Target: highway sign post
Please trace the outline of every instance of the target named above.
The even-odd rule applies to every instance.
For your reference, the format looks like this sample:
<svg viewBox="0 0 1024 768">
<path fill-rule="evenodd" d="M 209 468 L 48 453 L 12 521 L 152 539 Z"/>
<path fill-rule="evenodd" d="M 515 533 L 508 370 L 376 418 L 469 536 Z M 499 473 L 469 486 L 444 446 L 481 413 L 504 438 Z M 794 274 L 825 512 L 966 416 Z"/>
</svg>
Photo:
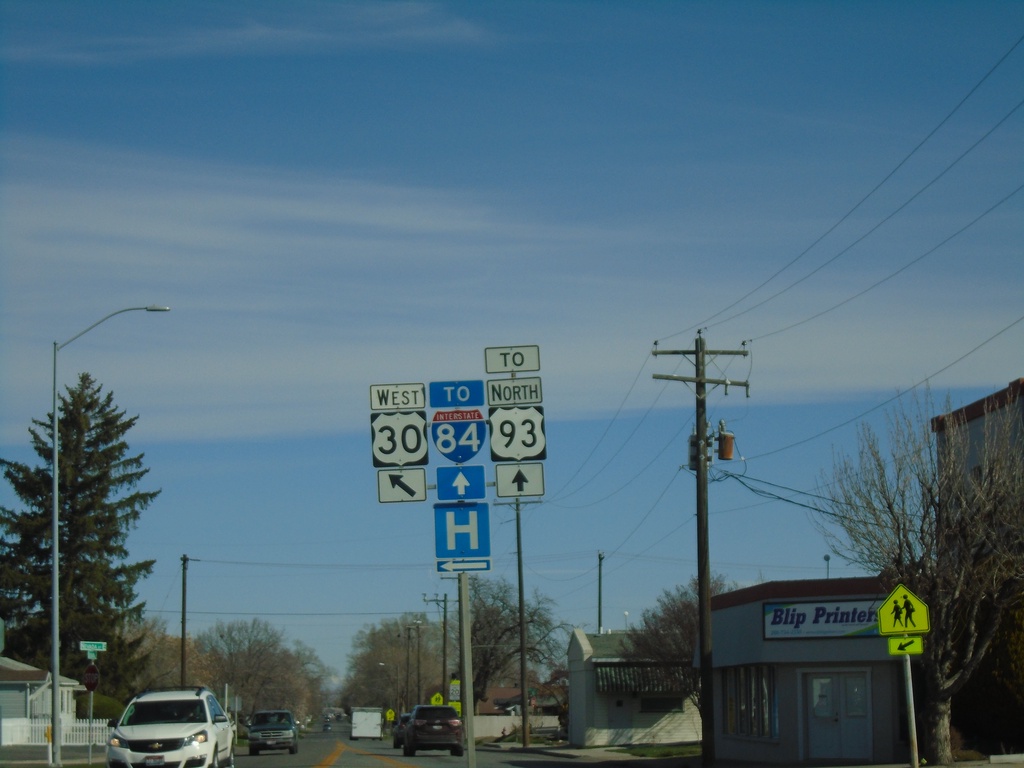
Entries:
<svg viewBox="0 0 1024 768">
<path fill-rule="evenodd" d="M 484 354 L 486 374 L 509 374 L 508 378 L 488 380 L 461 379 L 422 383 L 383 384 L 370 386 L 372 465 L 377 468 L 378 498 L 381 503 L 425 501 L 428 490 L 436 490 L 438 501 L 435 505 L 435 548 L 438 572 L 457 573 L 459 581 L 460 617 L 463 627 L 469 624 L 468 572 L 491 570 L 488 505 L 478 500 L 486 498 L 486 474 L 483 465 L 467 465 L 487 443 L 495 465 L 495 484 L 498 497 L 514 497 L 519 575 L 520 644 L 521 648 L 520 687 L 526 691 L 524 596 L 520 508 L 525 502 L 520 497 L 543 495 L 546 448 L 541 378 L 518 375 L 541 370 L 538 345 L 487 347 Z M 439 454 L 457 466 L 437 468 L 435 486 L 427 486 L 425 467 L 429 462 L 429 446 L 431 441 Z M 473 728 L 471 717 L 465 722 L 470 766 L 475 765 Z M 472 670 L 471 645 L 464 641 L 461 648 L 463 669 Z M 522 744 L 529 747 L 528 708 L 523 707 Z M 472 703 L 472 675 L 467 672 L 461 694 Z M 461 708 L 457 681 L 449 698 Z M 434 410 L 428 421 L 426 407 Z M 486 403 L 488 418 L 481 413 Z"/>
</svg>

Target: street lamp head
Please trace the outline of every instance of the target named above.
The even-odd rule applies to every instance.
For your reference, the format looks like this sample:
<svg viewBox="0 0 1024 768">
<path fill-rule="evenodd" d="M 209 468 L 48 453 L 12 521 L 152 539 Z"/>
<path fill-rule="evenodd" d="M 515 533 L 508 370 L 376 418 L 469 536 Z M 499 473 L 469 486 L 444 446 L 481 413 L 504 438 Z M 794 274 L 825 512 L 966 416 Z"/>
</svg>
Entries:
<svg viewBox="0 0 1024 768">
<path fill-rule="evenodd" d="M 149 306 L 145 307 L 145 311 L 152 312 L 169 312 L 171 308 L 166 306 L 154 305 Z"/>
</svg>

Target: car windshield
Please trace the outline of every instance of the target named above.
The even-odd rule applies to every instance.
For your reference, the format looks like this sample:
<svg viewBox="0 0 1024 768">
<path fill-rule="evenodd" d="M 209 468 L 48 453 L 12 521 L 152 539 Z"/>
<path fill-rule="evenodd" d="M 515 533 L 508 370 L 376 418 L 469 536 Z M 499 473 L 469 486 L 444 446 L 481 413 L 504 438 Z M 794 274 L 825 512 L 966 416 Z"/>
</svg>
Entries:
<svg viewBox="0 0 1024 768">
<path fill-rule="evenodd" d="M 124 726 L 130 726 L 151 724 L 190 723 L 201 723 L 206 722 L 204 705 L 202 701 L 194 700 L 167 700 L 165 701 L 136 701 L 125 714 L 120 724 Z"/>
<path fill-rule="evenodd" d="M 290 725 L 290 718 L 288 714 L 284 712 L 258 712 L 253 717 L 252 725 L 265 725 L 269 724 Z"/>
</svg>

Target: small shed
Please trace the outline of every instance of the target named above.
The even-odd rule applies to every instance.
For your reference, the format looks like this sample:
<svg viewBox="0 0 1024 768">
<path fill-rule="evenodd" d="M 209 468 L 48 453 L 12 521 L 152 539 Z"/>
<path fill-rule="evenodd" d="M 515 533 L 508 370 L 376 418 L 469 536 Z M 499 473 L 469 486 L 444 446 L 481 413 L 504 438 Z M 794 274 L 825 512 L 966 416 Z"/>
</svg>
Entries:
<svg viewBox="0 0 1024 768">
<path fill-rule="evenodd" d="M 683 695 L 681 683 L 683 669 L 655 662 L 639 662 L 626 659 L 623 650 L 625 632 L 589 634 L 578 628 L 573 631 L 568 650 L 569 678 L 569 742 L 576 747 L 613 745 L 700 742 L 701 720 L 696 705 Z"/>
</svg>

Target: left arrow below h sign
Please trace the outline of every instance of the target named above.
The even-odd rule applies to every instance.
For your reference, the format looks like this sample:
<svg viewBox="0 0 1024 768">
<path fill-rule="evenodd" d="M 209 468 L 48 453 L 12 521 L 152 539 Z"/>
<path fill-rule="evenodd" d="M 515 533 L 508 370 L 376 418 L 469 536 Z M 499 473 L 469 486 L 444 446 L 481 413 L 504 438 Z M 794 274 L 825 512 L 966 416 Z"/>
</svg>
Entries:
<svg viewBox="0 0 1024 768">
<path fill-rule="evenodd" d="M 426 469 L 418 468 L 410 469 L 394 469 L 378 470 L 378 498 L 381 503 L 426 501 Z"/>
</svg>

